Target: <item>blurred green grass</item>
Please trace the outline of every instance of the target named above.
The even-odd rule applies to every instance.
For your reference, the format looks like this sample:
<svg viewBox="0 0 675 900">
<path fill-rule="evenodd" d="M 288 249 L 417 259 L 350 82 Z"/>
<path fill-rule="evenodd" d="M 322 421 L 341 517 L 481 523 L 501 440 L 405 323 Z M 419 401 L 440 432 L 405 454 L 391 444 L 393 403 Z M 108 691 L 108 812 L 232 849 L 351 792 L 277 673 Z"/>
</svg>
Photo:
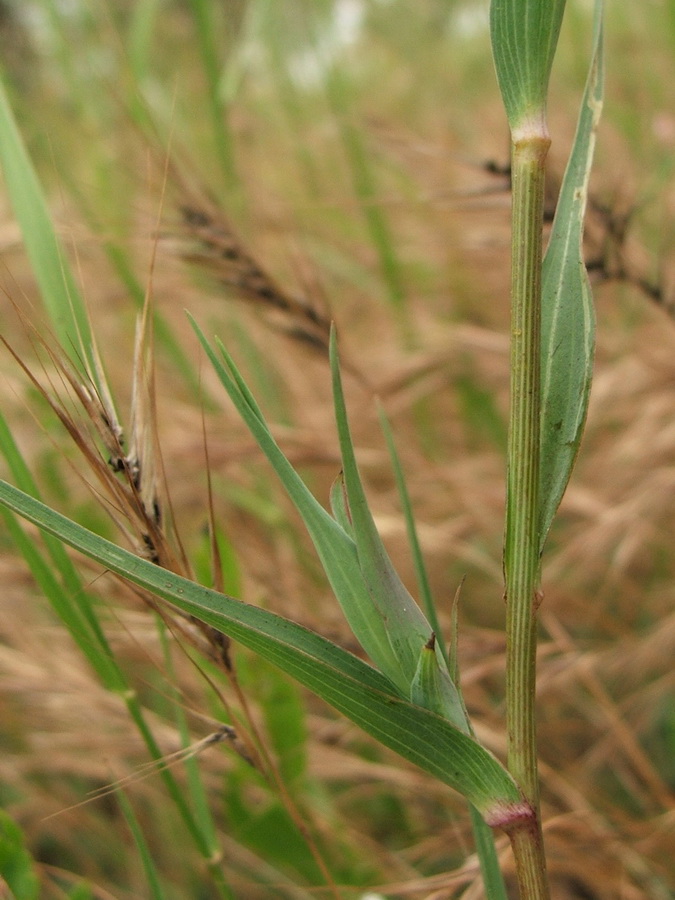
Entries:
<svg viewBox="0 0 675 900">
<path fill-rule="evenodd" d="M 321 356 L 271 329 L 264 308 L 239 302 L 236 292 L 185 268 L 165 234 L 180 231 L 184 184 L 171 178 L 163 197 L 163 159 L 169 145 L 185 182 L 210 192 L 255 256 L 286 289 L 325 303 L 337 322 L 346 356 L 363 378 L 348 383 L 356 440 L 383 536 L 411 585 L 413 576 L 395 491 L 369 390 L 376 389 L 392 419 L 436 595 L 444 612 L 463 575 L 460 653 L 470 709 L 498 754 L 502 748 L 501 530 L 507 370 L 508 196 L 503 179 L 484 170 L 486 160 L 504 166 L 508 145 L 489 55 L 485 4 L 442 0 L 263 0 L 117 3 L 37 1 L 3 5 L 0 44 L 14 109 L 86 299 L 120 408 L 128 409 L 135 312 L 148 282 L 153 243 L 159 241 L 152 286 L 158 316 L 158 383 L 161 447 L 173 501 L 173 526 L 203 574 L 207 520 L 200 390 L 219 406 L 218 390 L 205 370 L 198 389 L 187 374 L 198 353 L 186 330 L 184 307 L 223 336 L 256 386 L 289 454 L 323 498 L 338 465 L 326 367 Z M 599 348 L 588 435 L 545 562 L 540 700 L 545 813 L 556 897 L 616 898 L 621 883 L 637 898 L 666 897 L 675 886 L 672 864 L 672 655 L 675 650 L 673 603 L 673 319 L 626 279 L 597 285 Z M 173 648 L 171 669 L 151 615 L 117 585 L 95 579 L 91 589 L 109 639 L 166 753 L 228 720 L 246 730 L 253 721 L 344 898 L 384 885 L 382 896 L 453 897 L 476 876 L 467 858 L 468 825 L 459 802 L 379 749 L 259 661 L 235 650 L 241 695 L 202 654 Z M 46 896 L 58 896 L 55 881 L 89 879 L 101 896 L 148 896 L 146 876 L 119 809 L 111 799 L 63 811 L 147 759 L 120 703 L 101 688 L 3 538 L 1 564 L 6 584 L 0 680 L 5 755 L 0 785 L 39 865 Z M 606 208 L 632 214 L 621 258 L 625 269 L 673 291 L 675 117 L 669 92 L 674 76 L 675 4 L 609 7 L 607 99 L 592 190 Z M 240 581 L 244 599 L 269 605 L 335 638 L 345 633 L 293 514 L 230 412 L 204 413 L 219 525 L 234 554 L 225 580 Z M 233 897 L 325 896 L 318 866 L 281 793 L 233 751 L 212 747 L 197 757 Z M 3 411 L 46 496 L 81 520 L 101 523 L 101 511 L 72 472 L 74 451 L 5 353 Z M 211 897 L 214 889 L 157 777 L 126 788 L 167 897 Z M 585 75 L 588 9 L 571 1 L 552 78 L 553 173 L 560 175 Z M 44 320 L 7 206 L 3 204 L 4 289 L 38 327 Z M 36 354 L 7 300 L 1 312 L 3 333 L 30 364 Z M 187 710 L 191 739 L 175 715 Z"/>
</svg>

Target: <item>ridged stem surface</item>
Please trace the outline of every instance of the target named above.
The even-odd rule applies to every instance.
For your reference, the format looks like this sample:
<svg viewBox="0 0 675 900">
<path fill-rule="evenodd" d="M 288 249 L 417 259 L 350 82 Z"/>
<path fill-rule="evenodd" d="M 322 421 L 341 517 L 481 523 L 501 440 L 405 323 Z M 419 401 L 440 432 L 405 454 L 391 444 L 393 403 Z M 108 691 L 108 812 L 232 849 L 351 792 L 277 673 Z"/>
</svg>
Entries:
<svg viewBox="0 0 675 900">
<path fill-rule="evenodd" d="M 506 685 L 508 742 L 507 765 L 534 811 L 533 822 L 511 834 L 522 900 L 545 900 L 549 897 L 540 821 L 535 716 L 536 650 L 536 612 L 539 577 L 540 363 L 541 277 L 545 161 L 549 143 L 548 137 L 534 135 L 514 142 L 512 155 L 513 205 L 511 327 L 511 400 L 508 447 L 507 504 L 504 560 L 507 610 L 507 681 Z"/>
</svg>

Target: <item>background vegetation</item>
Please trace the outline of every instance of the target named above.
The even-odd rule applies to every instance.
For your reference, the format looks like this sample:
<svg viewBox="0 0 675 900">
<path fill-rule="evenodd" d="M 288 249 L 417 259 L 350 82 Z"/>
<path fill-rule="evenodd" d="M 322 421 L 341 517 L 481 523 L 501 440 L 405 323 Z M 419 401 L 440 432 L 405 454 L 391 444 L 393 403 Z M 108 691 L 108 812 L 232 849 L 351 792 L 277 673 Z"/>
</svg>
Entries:
<svg viewBox="0 0 675 900">
<path fill-rule="evenodd" d="M 378 395 L 392 421 L 443 621 L 462 578 L 459 648 L 464 691 L 481 740 L 503 755 L 503 618 L 501 558 L 508 361 L 508 135 L 491 65 L 485 4 L 443 0 L 263 0 L 124 3 L 37 1 L 3 5 L 0 36 L 6 86 L 84 296 L 124 427 L 137 436 L 133 399 L 135 319 L 148 288 L 156 311 L 156 423 L 144 412 L 161 454 L 162 537 L 176 567 L 299 621 L 355 650 L 293 511 L 201 357 L 182 310 L 222 337 L 250 379 L 283 447 L 323 501 L 339 465 L 325 346 L 326 322 L 337 322 L 355 440 L 382 536 L 411 587 L 414 576 L 393 478 L 372 397 Z M 41 882 L 39 897 L 249 897 L 480 897 L 464 802 L 374 743 L 262 661 L 233 646 L 216 658 L 212 639 L 183 622 L 165 623 L 138 595 L 84 563 L 82 581 L 123 675 L 111 691 L 37 587 L 10 531 L 1 533 L 0 702 L 0 799 L 24 833 Z M 544 572 L 539 697 L 545 833 L 555 898 L 668 898 L 675 889 L 673 819 L 675 772 L 673 501 L 675 497 L 675 287 L 673 283 L 675 128 L 675 3 L 664 1 L 608 8 L 606 100 L 592 191 L 587 248 L 598 310 L 598 349 L 589 423 L 575 474 L 550 541 Z M 3 254 L 1 334 L 36 376 L 32 383 L 10 352 L 0 354 L 2 414 L 46 501 L 103 534 L 140 548 L 141 536 L 104 495 L 97 464 L 84 465 L 82 451 L 100 444 L 59 369 L 55 344 L 10 207 L 3 193 L 0 237 Z M 585 79 L 590 35 L 588 4 L 570 0 L 552 80 L 552 207 Z M 193 828 L 149 757 L 124 691 L 133 687 L 160 754 L 195 753 L 169 770 L 193 817 Z M 220 575 L 209 540 L 210 497 L 217 526 Z"/>
</svg>

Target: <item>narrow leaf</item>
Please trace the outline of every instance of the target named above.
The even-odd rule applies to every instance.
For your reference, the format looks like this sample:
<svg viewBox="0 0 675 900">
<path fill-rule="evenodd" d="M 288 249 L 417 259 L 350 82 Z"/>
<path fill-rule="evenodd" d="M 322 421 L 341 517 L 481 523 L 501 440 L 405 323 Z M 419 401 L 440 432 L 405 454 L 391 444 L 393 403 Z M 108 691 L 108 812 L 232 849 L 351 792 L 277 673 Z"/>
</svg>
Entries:
<svg viewBox="0 0 675 900">
<path fill-rule="evenodd" d="M 60 540 L 46 532 L 44 542 L 48 552 L 48 557 L 41 554 L 36 543 L 23 531 L 7 506 L 3 511 L 10 534 L 23 555 L 34 577 L 106 688 L 121 695 L 135 724 L 153 759 L 160 760 L 162 755 L 145 717 L 138 694 L 129 688 L 123 672 L 110 648 L 91 598 L 84 589 L 73 563 Z M 183 793 L 171 772 L 165 768 L 160 768 L 160 776 L 203 857 L 209 860 L 213 857 L 213 849 L 199 829 Z M 38 496 L 37 487 L 3 417 L 0 414 L 0 448 L 16 481 L 32 496 Z M 223 874 L 213 870 L 217 884 L 223 881 Z"/>
<path fill-rule="evenodd" d="M 395 445 L 392 430 L 383 408 L 379 406 L 378 414 L 387 445 L 402 507 L 424 610 L 436 636 L 436 649 L 443 656 L 451 686 L 456 689 L 456 696 L 450 697 L 461 705 L 461 715 L 455 719 L 447 715 L 463 730 L 471 725 L 460 687 L 457 651 L 459 585 L 453 602 L 451 625 L 451 645 L 449 654 L 444 648 L 434 600 L 418 536 L 411 500 L 408 492 L 402 465 Z M 507 900 L 506 890 L 496 851 L 493 833 L 476 809 L 469 803 L 476 849 L 480 864 L 487 900 Z M 459 712 L 453 702 L 448 705 L 454 715 Z M 434 658 L 434 665 L 438 674 L 443 671 Z M 414 682 L 411 691 L 411 699 L 416 702 Z M 426 647 L 422 650 L 420 665 L 425 654 L 430 655 Z M 419 704 L 430 708 L 428 702 Z"/>
<path fill-rule="evenodd" d="M 391 653 L 384 659 L 373 658 L 377 665 L 395 682 L 408 692 L 417 669 L 420 651 L 426 643 L 432 630 L 424 615 L 400 579 L 381 540 L 368 505 L 358 469 L 348 423 L 339 367 L 335 333 L 331 333 L 330 352 L 335 412 L 341 451 L 349 517 L 353 525 L 353 533 L 360 567 L 372 602 L 370 613 L 374 619 L 379 618 L 383 622 L 393 653 L 393 670 L 388 669 Z"/>
<path fill-rule="evenodd" d="M 119 790 L 117 794 L 117 799 L 123 813 L 137 849 L 147 881 L 148 897 L 152 900 L 166 900 L 166 895 L 163 890 L 158 872 L 141 826 L 131 804 L 123 791 Z"/>
<path fill-rule="evenodd" d="M 379 741 L 466 796 L 477 808 L 489 824 L 506 824 L 510 819 L 529 813 L 517 786 L 501 764 L 483 747 L 442 718 L 399 697 L 387 678 L 368 665 L 332 643 L 292 622 L 263 609 L 251 606 L 192 582 L 140 558 L 76 524 L 5 482 L 0 481 L 0 503 L 4 505 L 128 581 L 143 588 L 225 633 L 269 660 L 321 697 Z"/>
<path fill-rule="evenodd" d="M 45 198 L 17 126 L 4 86 L 0 80 L 0 163 L 14 214 L 21 228 L 25 246 L 45 306 L 60 344 L 65 348 L 75 347 L 93 371 L 89 349 L 93 344 L 86 310 L 69 267 L 68 261 L 54 231 Z"/>
<path fill-rule="evenodd" d="M 469 806 L 474 837 L 485 889 L 486 900 L 509 900 L 505 885 L 500 863 L 495 846 L 494 834 L 474 806 Z"/>
<path fill-rule="evenodd" d="M 195 331 L 220 380 L 236 408 L 275 471 L 302 518 L 311 538 L 333 591 L 355 635 L 368 655 L 388 674 L 399 672 L 396 656 L 391 646 L 383 621 L 372 614 L 372 602 L 361 573 L 356 546 L 352 538 L 318 502 L 295 471 L 274 440 L 261 412 L 233 361 L 223 346 L 219 343 L 220 357 L 212 348 L 195 322 L 191 319 Z M 409 684 L 405 679 L 400 679 L 399 688 L 403 696 L 407 696 Z"/>
<path fill-rule="evenodd" d="M 555 219 L 543 266 L 541 474 L 540 489 L 540 531 L 542 547 L 567 485 L 580 443 L 587 411 L 592 374 L 595 328 L 593 302 L 582 250 L 583 222 L 597 127 L 602 107 L 603 77 L 602 41 L 602 6 L 599 1 L 596 5 L 596 19 L 592 60 L 573 147 L 559 196 Z"/>
<path fill-rule="evenodd" d="M 0 870 L 1 882 L 7 893 L 3 890 L 3 895 L 18 900 L 38 900 L 40 893 L 40 883 L 35 868 L 34 861 L 26 847 L 23 832 L 6 811 L 0 809 Z"/>
<path fill-rule="evenodd" d="M 381 428 L 384 435 L 388 450 L 406 526 L 406 531 L 415 569 L 418 587 L 425 614 L 437 639 L 437 647 L 448 664 L 448 659 L 444 647 L 440 625 L 428 575 L 421 548 L 411 501 L 407 487 L 404 473 L 394 440 L 392 430 L 383 408 L 379 405 L 378 412 Z"/>
</svg>

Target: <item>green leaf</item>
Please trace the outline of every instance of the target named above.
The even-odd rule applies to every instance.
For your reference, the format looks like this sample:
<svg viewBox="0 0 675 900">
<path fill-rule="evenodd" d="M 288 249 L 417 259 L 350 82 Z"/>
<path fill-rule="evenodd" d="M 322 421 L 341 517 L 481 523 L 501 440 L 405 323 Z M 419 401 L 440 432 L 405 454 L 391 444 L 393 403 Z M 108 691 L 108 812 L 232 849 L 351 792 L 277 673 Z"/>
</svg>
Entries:
<svg viewBox="0 0 675 900">
<path fill-rule="evenodd" d="M 343 472 L 342 470 L 331 486 L 330 493 L 330 505 L 333 516 L 347 534 L 353 539 L 354 537 L 354 531 L 348 504 Z"/>
<path fill-rule="evenodd" d="M 492 0 L 490 8 L 490 25 L 493 55 L 498 81 L 510 128 L 516 140 L 519 132 L 534 126 L 539 130 L 545 127 L 546 100 L 551 69 L 565 7 L 565 0 Z"/>
<path fill-rule="evenodd" d="M 325 83 L 328 101 L 333 111 L 355 195 L 362 209 L 368 232 L 368 238 L 377 256 L 381 275 L 391 304 L 400 317 L 401 326 L 408 328 L 406 314 L 406 288 L 397 243 L 384 207 L 379 200 L 380 192 L 376 175 L 378 168 L 368 149 L 368 143 L 363 134 L 355 124 L 351 108 L 353 100 L 349 95 L 349 85 L 343 70 L 337 66 L 331 68 Z"/>
<path fill-rule="evenodd" d="M 403 584 L 391 561 L 381 540 L 368 505 L 358 469 L 350 433 L 340 375 L 335 333 L 334 329 L 331 334 L 330 352 L 335 410 L 343 468 L 347 510 L 357 551 L 359 566 L 372 602 L 369 615 L 375 620 L 379 618 L 385 629 L 392 653 L 387 652 L 382 658 L 373 657 L 374 661 L 388 677 L 408 693 L 417 669 L 420 652 L 429 639 L 432 629 L 421 610 Z"/>
<path fill-rule="evenodd" d="M 331 518 L 310 493 L 272 438 L 261 411 L 225 348 L 219 343 L 222 359 L 214 352 L 193 320 L 193 325 L 219 377 L 239 412 L 275 469 L 300 513 L 311 536 L 332 587 L 354 634 L 374 662 L 404 697 L 409 697 L 412 682 L 416 675 L 420 653 L 432 634 L 432 628 L 398 576 L 381 541 L 369 509 L 359 474 L 349 429 L 338 363 L 335 335 L 331 334 L 331 362 L 336 419 L 342 455 L 344 478 L 338 478 L 331 492 L 331 502 L 337 521 Z M 455 702 L 446 707 L 446 714 L 461 729 L 467 728 L 463 707 L 451 682 Z M 437 647 L 438 666 L 447 673 L 447 667 L 442 654 Z"/>
<path fill-rule="evenodd" d="M 297 509 L 309 533 L 332 589 L 353 632 L 366 652 L 390 676 L 395 675 L 402 696 L 408 696 L 409 680 L 402 676 L 383 621 L 379 616 L 373 615 L 373 604 L 361 572 L 356 545 L 352 537 L 315 499 L 275 442 L 258 406 L 228 353 L 219 341 L 220 358 L 210 345 L 195 322 L 191 319 L 192 325 L 220 380 L 235 406 L 277 474 Z"/>
<path fill-rule="evenodd" d="M 221 82 L 222 63 L 219 58 L 219 37 L 223 24 L 218 17 L 218 5 L 204 0 L 193 0 L 188 6 L 188 10 L 194 21 L 196 34 L 196 43 L 206 79 L 206 91 L 213 140 L 218 160 L 222 168 L 228 187 L 232 190 L 237 184 L 237 175 L 232 136 L 229 126 L 229 112 L 220 88 Z"/>
<path fill-rule="evenodd" d="M 402 684 L 413 701 L 446 717 L 460 729 L 469 731 L 469 724 L 457 688 L 450 677 L 443 652 L 437 644 L 432 627 L 400 579 L 381 540 L 367 502 L 357 465 L 349 428 L 339 368 L 335 330 L 332 331 L 330 345 L 330 354 L 335 412 L 341 451 L 346 495 L 346 510 L 341 508 L 333 493 L 333 502 L 343 520 L 347 513 L 352 526 L 360 567 L 373 603 L 371 615 L 382 620 L 396 660 L 394 671 L 387 670 L 388 660 L 373 659 L 397 686 Z"/>
<path fill-rule="evenodd" d="M 435 636 L 433 634 L 420 652 L 416 672 L 411 684 L 410 698 L 413 703 L 431 710 L 455 723 L 457 727 L 468 733 L 470 729 L 463 705 L 456 686 L 445 668 L 440 665 L 437 657 Z"/>
<path fill-rule="evenodd" d="M 470 808 L 472 827 L 484 885 L 486 900 L 509 900 L 506 889 L 499 859 L 496 851 L 493 832 L 489 829 L 478 811 L 472 805 Z"/>
<path fill-rule="evenodd" d="M 93 345 L 87 313 L 65 255 L 54 231 L 45 198 L 15 121 L 4 86 L 0 80 L 0 163 L 14 214 L 21 228 L 25 247 L 46 308 L 60 344 L 66 349 L 75 348 L 87 362 L 91 372 L 96 372 L 96 366 L 90 349 Z"/>
<path fill-rule="evenodd" d="M 147 881 L 147 896 L 152 900 L 166 900 L 166 895 L 162 887 L 158 872 L 141 826 L 131 804 L 122 790 L 117 790 L 116 795 L 137 849 Z"/>
<path fill-rule="evenodd" d="M 276 754 L 280 773 L 285 783 L 289 788 L 306 774 L 307 762 L 307 729 L 305 711 L 302 693 L 295 682 L 279 676 L 278 671 L 257 660 L 255 668 L 256 696 L 260 699 L 267 733 Z"/>
<path fill-rule="evenodd" d="M 382 674 L 336 645 L 290 621 L 199 585 L 144 560 L 85 529 L 5 482 L 0 481 L 0 503 L 128 581 L 139 586 L 228 635 L 266 658 L 326 701 L 383 744 L 466 796 L 490 824 L 502 824 L 528 811 L 516 783 L 505 769 L 489 751 L 441 717 L 398 696 L 391 682 Z"/>
<path fill-rule="evenodd" d="M 0 875 L 11 892 L 11 897 L 15 900 L 36 900 L 40 895 L 40 889 L 39 880 L 35 871 L 33 860 L 25 845 L 22 831 L 7 812 L 0 810 Z"/>
<path fill-rule="evenodd" d="M 591 290 L 584 263 L 582 246 L 583 222 L 597 127 L 602 107 L 603 80 L 602 33 L 602 4 L 597 2 L 594 41 L 591 66 L 572 150 L 559 196 L 556 214 L 543 266 L 542 331 L 542 412 L 541 435 L 540 522 L 541 549 L 567 485 L 579 447 L 587 411 L 592 375 L 595 324 Z"/>
<path fill-rule="evenodd" d="M 92 599 L 84 588 L 72 562 L 61 542 L 50 535 L 44 535 L 48 556 L 41 553 L 38 543 L 25 533 L 9 509 L 5 507 L 3 514 L 10 535 L 26 561 L 34 578 L 106 688 L 121 695 L 152 757 L 158 761 L 162 755 L 150 728 L 147 724 L 137 693 L 129 688 L 125 677 L 108 643 Z M 13 477 L 26 492 L 38 497 L 37 487 L 4 419 L 0 413 L 0 452 L 4 455 Z M 212 848 L 199 830 L 183 794 L 169 769 L 161 767 L 160 775 L 203 856 L 209 859 L 213 856 Z M 215 873 L 218 884 L 222 881 L 222 874 Z M 227 895 L 219 890 L 219 896 Z"/>
<path fill-rule="evenodd" d="M 95 900 L 92 887 L 85 882 L 81 882 L 68 890 L 68 893 L 63 895 L 69 900 Z"/>
<path fill-rule="evenodd" d="M 443 644 L 441 629 L 417 531 L 412 505 L 400 459 L 395 444 L 392 430 L 383 408 L 379 405 L 378 414 L 381 428 L 385 438 L 405 522 L 407 535 L 415 569 L 419 593 L 422 601 L 424 611 L 437 640 L 437 645 L 447 664 L 448 660 Z"/>
</svg>

